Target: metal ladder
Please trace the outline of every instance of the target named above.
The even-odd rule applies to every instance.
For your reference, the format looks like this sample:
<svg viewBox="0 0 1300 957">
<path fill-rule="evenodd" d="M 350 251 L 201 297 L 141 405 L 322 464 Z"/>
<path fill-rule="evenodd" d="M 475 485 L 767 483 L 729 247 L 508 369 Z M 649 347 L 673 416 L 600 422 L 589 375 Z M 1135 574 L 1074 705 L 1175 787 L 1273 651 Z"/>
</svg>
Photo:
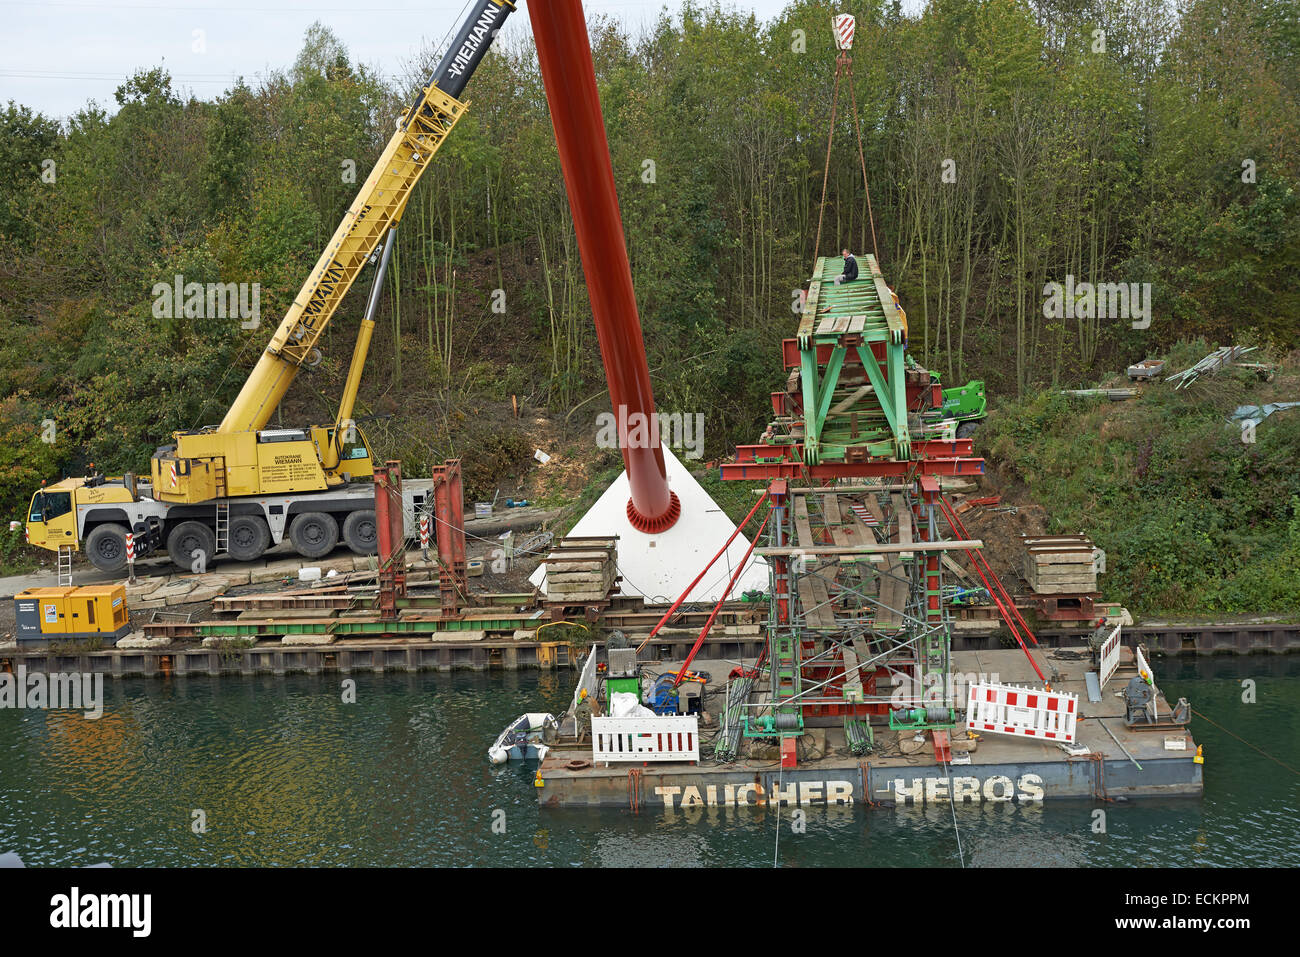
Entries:
<svg viewBox="0 0 1300 957">
<path fill-rule="evenodd" d="M 72 587 L 72 545 L 60 545 L 58 550 L 57 565 L 57 585 L 61 587 Z"/>
<path fill-rule="evenodd" d="M 216 465 L 215 473 L 217 497 L 215 523 L 215 547 L 214 554 L 221 554 L 228 551 L 229 537 L 229 503 L 227 499 L 226 474 L 223 461 Z"/>
<path fill-rule="evenodd" d="M 216 504 L 215 543 L 215 554 L 222 554 L 228 550 L 229 532 L 229 503 L 224 499 L 219 499 Z"/>
</svg>

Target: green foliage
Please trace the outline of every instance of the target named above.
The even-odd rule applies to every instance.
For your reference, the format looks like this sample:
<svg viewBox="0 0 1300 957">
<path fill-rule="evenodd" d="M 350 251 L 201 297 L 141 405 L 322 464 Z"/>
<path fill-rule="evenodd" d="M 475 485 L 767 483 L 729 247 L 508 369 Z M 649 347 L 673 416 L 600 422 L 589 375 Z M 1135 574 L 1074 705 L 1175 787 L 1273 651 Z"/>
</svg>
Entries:
<svg viewBox="0 0 1300 957">
<path fill-rule="evenodd" d="M 980 449 L 1004 476 L 1024 485 L 1032 499 L 1044 505 L 1057 532 L 1086 531 L 1107 553 L 1107 573 L 1101 578 L 1105 595 L 1142 615 L 1292 613 L 1300 606 L 1297 536 L 1300 531 L 1300 478 L 1294 466 L 1300 455 L 1300 416 L 1285 412 L 1269 417 L 1258 429 L 1255 445 L 1242 444 L 1240 430 L 1226 418 L 1238 404 L 1261 404 L 1289 397 L 1251 376 L 1227 373 L 1180 391 L 1161 383 L 1149 386 L 1139 400 L 1122 403 L 1071 399 L 1047 392 L 999 406 L 976 436 Z M 1200 359 L 1208 350 L 1203 342 L 1179 345 L 1174 356 Z M 1278 375 L 1284 389 L 1295 389 L 1294 369 Z M 1189 366 L 1191 361 L 1170 362 L 1173 368 Z"/>
<path fill-rule="evenodd" d="M 22 198 L 27 191 L 39 188 L 44 162 L 54 160 L 56 172 L 60 129 L 56 122 L 10 100 L 0 119 L 0 235 L 21 238 L 28 237 L 33 226 L 22 217 L 25 204 Z"/>
<path fill-rule="evenodd" d="M 56 427 L 52 442 L 43 441 L 42 421 L 51 415 L 34 404 L 26 394 L 18 394 L 0 401 L 0 524 L 0 528 L 8 529 L 8 521 L 25 521 L 32 496 L 42 483 L 57 477 L 68 456 L 69 444 L 61 441 Z M 10 560 L 10 553 L 6 551 L 3 558 L 7 564 Z"/>
<path fill-rule="evenodd" d="M 31 570 L 35 565 L 33 557 L 34 550 L 25 544 L 22 528 L 10 530 L 7 524 L 0 531 L 0 573 L 7 575 L 19 574 Z"/>
</svg>

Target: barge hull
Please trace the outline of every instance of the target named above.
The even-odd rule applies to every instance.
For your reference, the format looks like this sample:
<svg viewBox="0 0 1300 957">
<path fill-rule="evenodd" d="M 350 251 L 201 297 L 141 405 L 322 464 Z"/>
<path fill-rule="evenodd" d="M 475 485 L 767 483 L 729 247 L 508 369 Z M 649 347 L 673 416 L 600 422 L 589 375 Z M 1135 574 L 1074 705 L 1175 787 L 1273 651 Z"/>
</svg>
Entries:
<svg viewBox="0 0 1300 957">
<path fill-rule="evenodd" d="M 1090 699 L 1085 675 L 1092 667 L 1085 655 L 1060 649 L 1042 649 L 1042 659 L 1057 673 L 1052 688 L 1077 695 L 1080 712 L 1075 741 L 1089 753 L 1073 756 L 1055 742 L 983 732 L 963 765 L 937 761 L 929 735 L 920 743 L 875 724 L 878 751 L 860 759 L 847 753 L 842 729 L 826 729 L 823 741 L 824 757 L 802 758 L 796 768 L 778 768 L 773 760 L 739 760 L 733 763 L 631 763 L 591 764 L 592 751 L 561 747 L 551 752 L 539 767 L 538 801 L 545 807 L 626 807 L 663 810 L 718 806 L 815 805 L 867 805 L 1030 804 L 1058 800 L 1114 801 L 1153 797 L 1200 797 L 1203 792 L 1203 766 L 1189 728 L 1133 729 L 1126 726 L 1124 700 L 1116 694 L 1136 671 L 1132 649 L 1122 649 L 1120 666 L 1095 702 Z M 954 651 L 953 671 L 967 681 L 1001 681 L 1027 687 L 1037 684 L 1029 662 L 1020 650 Z M 734 661 L 696 661 L 696 670 L 726 676 Z M 1169 716 L 1169 703 L 1159 694 L 1159 714 Z M 963 724 L 950 734 L 966 736 Z M 661 671 L 679 666 L 664 662 Z M 574 760 L 586 767 L 568 767 Z"/>
</svg>

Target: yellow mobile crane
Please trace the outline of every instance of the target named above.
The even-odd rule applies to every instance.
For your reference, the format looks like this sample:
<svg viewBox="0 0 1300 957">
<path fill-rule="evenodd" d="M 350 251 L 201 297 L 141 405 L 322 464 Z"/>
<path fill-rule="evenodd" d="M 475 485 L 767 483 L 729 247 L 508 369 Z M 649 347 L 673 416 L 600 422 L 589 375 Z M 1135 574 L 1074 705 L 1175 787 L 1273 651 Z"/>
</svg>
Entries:
<svg viewBox="0 0 1300 957">
<path fill-rule="evenodd" d="M 374 326 L 374 315 L 397 228 L 414 186 L 468 106 L 458 98 L 514 6 L 510 0 L 478 0 L 454 40 L 408 110 L 220 425 L 173 434 L 174 443 L 159 448 L 151 460 L 151 483 L 137 482 L 135 476 L 70 478 L 35 492 L 26 526 L 29 543 L 60 552 L 61 564 L 81 542 L 92 564 L 113 572 L 126 565 L 126 533 L 133 532 L 137 556 L 166 544 L 170 557 L 183 568 L 205 567 L 210 556 L 224 552 L 239 560 L 253 560 L 287 533 L 295 549 L 305 557 L 318 558 L 335 548 L 340 534 L 354 553 L 369 554 L 376 550 L 372 451 L 352 415 Z M 300 369 L 320 363 L 318 341 L 343 298 L 368 262 L 377 267 L 335 420 L 331 425 L 269 430 L 264 428 Z M 423 497 L 420 483 L 407 482 L 407 514 Z"/>
</svg>

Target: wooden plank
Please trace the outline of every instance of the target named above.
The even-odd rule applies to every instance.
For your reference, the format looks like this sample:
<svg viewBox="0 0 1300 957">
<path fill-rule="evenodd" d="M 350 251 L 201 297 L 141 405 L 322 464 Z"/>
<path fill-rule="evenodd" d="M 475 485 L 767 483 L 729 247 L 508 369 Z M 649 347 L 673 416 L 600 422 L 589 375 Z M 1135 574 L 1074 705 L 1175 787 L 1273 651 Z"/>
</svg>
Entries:
<svg viewBox="0 0 1300 957">
<path fill-rule="evenodd" d="M 846 412 L 854 405 L 865 396 L 873 391 L 873 387 L 869 383 L 858 388 L 830 409 L 830 414 L 842 414 Z"/>
<path fill-rule="evenodd" d="M 905 578 L 904 567 L 898 554 L 887 554 L 883 568 L 878 570 L 879 578 L 878 599 L 882 607 L 877 609 L 876 618 L 877 627 L 890 627 L 901 628 L 904 624 L 904 611 L 910 584 Z M 883 511 L 873 495 L 866 502 L 868 511 L 877 520 L 879 529 L 889 529 Z M 901 494 L 891 491 L 891 503 L 896 509 L 895 497 L 901 502 Z M 895 536 L 887 533 L 887 541 L 892 541 Z"/>
<path fill-rule="evenodd" d="M 892 493 L 890 497 L 895 517 L 898 538 L 900 544 L 909 545 L 913 544 L 913 517 L 901 493 Z M 899 557 L 904 560 L 911 560 L 915 556 L 909 552 L 902 552 Z"/>
<path fill-rule="evenodd" d="M 1095 583 L 1079 583 L 1075 584 L 1063 583 L 1045 583 L 1038 586 L 1030 585 L 1035 595 L 1081 595 L 1096 594 L 1096 588 Z"/>
<path fill-rule="evenodd" d="M 841 646 L 845 676 L 842 688 L 842 693 L 846 700 L 861 700 L 864 693 L 861 678 L 861 673 L 858 669 L 858 658 L 855 652 L 846 646 Z"/>
<path fill-rule="evenodd" d="M 850 520 L 847 524 L 848 541 L 850 545 L 862 547 L 874 547 L 878 541 L 874 531 L 863 523 L 854 512 L 849 512 Z"/>
<path fill-rule="evenodd" d="M 901 627 L 904 620 L 903 616 L 910 584 L 902 577 L 904 568 L 901 562 L 896 561 L 891 565 L 887 565 L 880 570 L 880 583 L 878 599 L 880 606 L 876 610 L 876 627 Z"/>
<path fill-rule="evenodd" d="M 887 543 L 867 544 L 846 547 L 820 544 L 811 549 L 819 555 L 833 556 L 878 554 L 885 555 L 896 555 L 904 551 L 937 552 L 977 549 L 985 547 L 983 540 L 954 540 L 934 542 L 914 542 L 910 544 Z M 809 549 L 798 547 L 783 546 L 756 548 L 754 553 L 766 556 L 792 556 L 806 554 Z"/>
<path fill-rule="evenodd" d="M 825 524 L 830 528 L 841 525 L 842 521 L 838 495 L 828 495 L 823 498 L 823 511 Z"/>
<path fill-rule="evenodd" d="M 824 581 L 814 576 L 805 574 L 798 577 L 797 589 L 803 614 L 808 627 L 830 630 L 834 630 L 837 626 L 833 610 L 829 603 L 829 595 Z"/>
<path fill-rule="evenodd" d="M 1047 569 L 1035 569 L 1025 576 L 1026 578 L 1040 581 L 1057 581 L 1096 580 L 1096 574 L 1092 572 L 1091 566 L 1070 566 Z"/>
<path fill-rule="evenodd" d="M 810 523 L 806 497 L 798 496 L 794 498 L 793 508 L 798 545 L 805 549 L 813 548 L 814 543 Z"/>
<path fill-rule="evenodd" d="M 868 641 L 862 637 L 855 637 L 852 641 L 853 649 L 859 661 L 867 661 L 873 656 Z"/>
<path fill-rule="evenodd" d="M 964 581 L 968 582 L 972 581 L 971 576 L 954 560 L 946 553 L 941 556 L 941 562 L 944 568 L 945 568 Z"/>
<path fill-rule="evenodd" d="M 547 575 L 574 573 L 603 574 L 612 566 L 612 562 L 596 563 L 558 561 L 547 564 Z"/>
<path fill-rule="evenodd" d="M 603 600 L 609 596 L 609 588 L 599 589 L 562 588 L 552 586 L 548 584 L 546 595 L 546 600 L 567 600 L 592 601 Z"/>
<path fill-rule="evenodd" d="M 548 576 L 546 581 L 548 590 L 558 588 L 606 589 L 614 582 L 614 576 L 587 577 L 562 579 Z"/>
</svg>

